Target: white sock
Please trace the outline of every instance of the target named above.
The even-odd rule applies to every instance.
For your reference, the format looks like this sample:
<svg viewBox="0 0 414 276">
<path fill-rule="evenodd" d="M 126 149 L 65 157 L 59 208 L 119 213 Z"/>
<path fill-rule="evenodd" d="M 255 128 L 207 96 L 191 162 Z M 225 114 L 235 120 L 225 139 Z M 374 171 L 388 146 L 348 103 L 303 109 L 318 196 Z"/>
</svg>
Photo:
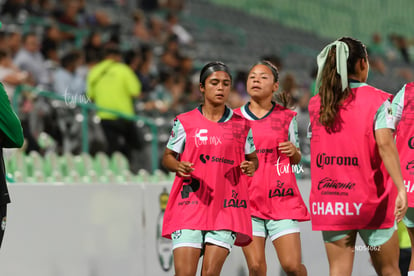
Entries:
<svg viewBox="0 0 414 276">
<path fill-rule="evenodd" d="M 409 271 L 407 275 L 408 276 L 414 276 L 414 271 Z"/>
</svg>

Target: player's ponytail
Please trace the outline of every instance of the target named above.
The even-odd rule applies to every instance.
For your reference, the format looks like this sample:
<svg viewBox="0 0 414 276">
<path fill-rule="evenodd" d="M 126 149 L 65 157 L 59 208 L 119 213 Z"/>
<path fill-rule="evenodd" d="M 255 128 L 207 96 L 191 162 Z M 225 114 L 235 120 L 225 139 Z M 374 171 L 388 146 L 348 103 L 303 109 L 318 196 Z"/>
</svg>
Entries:
<svg viewBox="0 0 414 276">
<path fill-rule="evenodd" d="M 352 92 L 348 84 L 348 74 L 355 74 L 355 68 L 356 64 L 360 58 L 367 58 L 365 47 L 360 41 L 349 37 L 344 37 L 325 47 L 322 52 L 318 55 L 318 65 L 317 88 L 319 85 L 320 105 L 319 122 L 324 126 L 328 132 L 334 132 L 339 130 L 340 117 L 338 119 L 338 114 L 339 108 L 342 103 Z"/>
</svg>

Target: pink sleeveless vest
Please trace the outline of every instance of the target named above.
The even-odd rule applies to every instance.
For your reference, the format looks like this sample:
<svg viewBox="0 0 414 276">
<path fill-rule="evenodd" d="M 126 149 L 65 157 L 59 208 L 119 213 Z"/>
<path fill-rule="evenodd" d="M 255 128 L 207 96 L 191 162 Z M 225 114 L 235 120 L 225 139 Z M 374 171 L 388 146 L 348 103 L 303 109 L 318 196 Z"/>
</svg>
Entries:
<svg viewBox="0 0 414 276">
<path fill-rule="evenodd" d="M 266 117 L 259 120 L 250 121 L 257 154 L 259 161 L 259 167 L 254 176 L 245 179 L 249 182 L 249 196 L 252 216 L 260 218 L 273 220 L 290 219 L 301 221 L 309 220 L 309 213 L 298 189 L 294 172 L 296 167 L 291 165 L 288 157 L 278 151 L 278 143 L 288 141 L 289 124 L 296 113 L 277 104 L 271 113 Z M 242 115 L 240 108 L 235 110 L 235 113 Z"/>
<path fill-rule="evenodd" d="M 312 185 L 310 197 L 311 220 L 313 230 L 325 230 L 329 231 L 363 229 L 376 229 L 393 227 L 395 218 L 393 213 L 396 195 L 396 187 L 391 183 L 386 183 L 389 177 L 385 170 L 378 152 L 374 136 L 374 118 L 378 109 L 386 99 L 390 99 L 391 95 L 370 86 L 366 85 L 361 87 L 352 89 L 353 94 L 348 97 L 339 111 L 339 118 L 335 125 L 339 131 L 330 134 L 319 122 L 320 99 L 319 95 L 313 97 L 309 104 L 309 110 L 312 134 L 311 139 L 311 175 Z"/>
<path fill-rule="evenodd" d="M 245 159 L 245 144 L 250 127 L 249 121 L 234 113 L 229 121 L 221 123 L 210 122 L 196 108 L 195 110 L 182 114 L 177 117 L 184 129 L 186 134 L 185 148 L 179 160 L 193 162 L 195 169 L 192 173 L 190 178 L 184 178 L 176 175 L 170 194 L 165 214 L 162 232 L 164 237 L 171 238 L 171 233 L 177 230 L 184 229 L 207 230 L 230 230 L 237 233 L 235 244 L 242 246 L 247 245 L 252 240 L 252 230 L 250 208 L 248 198 L 247 183 L 241 177 L 240 163 Z"/>
<path fill-rule="evenodd" d="M 397 126 L 396 135 L 396 142 L 397 148 L 399 152 L 402 174 L 407 191 L 408 205 L 410 207 L 414 207 L 414 83 L 408 83 L 405 88 L 404 97 L 404 106 L 401 120 Z"/>
</svg>

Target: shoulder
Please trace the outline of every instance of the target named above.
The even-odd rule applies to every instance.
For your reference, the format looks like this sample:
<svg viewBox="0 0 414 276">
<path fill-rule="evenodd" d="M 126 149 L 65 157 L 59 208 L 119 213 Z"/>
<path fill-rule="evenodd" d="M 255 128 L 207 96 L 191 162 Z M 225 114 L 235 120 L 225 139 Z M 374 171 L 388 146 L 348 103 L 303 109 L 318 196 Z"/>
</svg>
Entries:
<svg viewBox="0 0 414 276">
<path fill-rule="evenodd" d="M 274 108 L 272 113 L 280 112 L 290 117 L 293 117 L 297 115 L 297 112 L 281 105 L 277 103 L 275 103 L 275 108 Z"/>
<path fill-rule="evenodd" d="M 392 94 L 389 93 L 377 88 L 370 85 L 363 85 L 365 86 L 361 86 L 361 93 L 356 92 L 358 96 L 366 96 L 380 99 L 384 101 L 387 99 L 391 99 L 392 98 Z"/>
<path fill-rule="evenodd" d="M 182 113 L 178 115 L 177 115 L 176 119 L 181 120 L 179 121 L 184 121 L 188 119 L 194 119 L 194 117 L 198 115 L 199 114 L 200 114 L 199 110 L 196 108 L 192 110 L 187 112 Z"/>
</svg>

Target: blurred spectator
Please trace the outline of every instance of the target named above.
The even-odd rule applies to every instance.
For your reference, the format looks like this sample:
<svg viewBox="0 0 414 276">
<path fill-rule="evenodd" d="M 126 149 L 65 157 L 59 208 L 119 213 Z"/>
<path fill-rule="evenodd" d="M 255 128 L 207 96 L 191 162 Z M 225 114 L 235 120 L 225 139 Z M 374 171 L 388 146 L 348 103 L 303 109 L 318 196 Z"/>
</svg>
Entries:
<svg viewBox="0 0 414 276">
<path fill-rule="evenodd" d="M 124 55 L 124 60 L 127 65 L 137 74 L 139 66 L 141 63 L 141 57 L 140 53 L 134 50 L 128 50 Z"/>
<path fill-rule="evenodd" d="M 185 82 L 181 79 L 177 73 L 170 71 L 164 71 L 160 73 L 160 80 L 153 91 L 149 94 L 149 100 L 146 104 L 146 108 L 148 111 L 155 110 L 161 113 L 170 112 L 175 115 L 180 108 L 180 104 L 184 103 L 182 98 L 184 94 Z"/>
<path fill-rule="evenodd" d="M 17 53 L 20 49 L 22 45 L 22 36 L 20 30 L 19 31 L 16 27 L 12 27 L 10 31 L 7 31 L 6 37 L 5 46 L 9 52 L 11 57 L 14 58 Z"/>
<path fill-rule="evenodd" d="M 147 43 L 151 41 L 151 34 L 149 28 L 148 29 L 146 18 L 144 13 L 140 10 L 136 10 L 133 14 L 133 19 L 134 23 L 133 28 L 133 35 L 137 38 L 140 43 Z"/>
<path fill-rule="evenodd" d="M 389 38 L 391 43 L 399 53 L 403 61 L 408 64 L 410 63 L 410 58 L 408 50 L 408 44 L 407 40 L 404 36 L 397 34 L 395 34 L 393 33 L 389 35 Z"/>
<path fill-rule="evenodd" d="M 151 35 L 152 43 L 153 43 L 157 45 L 162 45 L 167 41 L 168 37 L 168 33 L 166 30 L 165 23 L 162 19 L 157 16 L 154 15 L 150 17 L 149 22 L 149 30 Z"/>
<path fill-rule="evenodd" d="M 387 70 L 387 69 L 383 60 L 387 58 L 387 50 L 385 45 L 380 34 L 378 33 L 374 33 L 372 37 L 372 41 L 371 42 L 367 47 L 367 51 L 369 55 L 370 61 L 370 68 L 375 72 L 377 72 L 381 74 L 385 74 Z"/>
<path fill-rule="evenodd" d="M 86 56 L 87 54 L 94 56 L 99 57 L 101 52 L 102 52 L 103 43 L 102 42 L 102 36 L 100 32 L 96 31 L 91 31 L 93 32 L 90 32 L 83 48 Z"/>
<path fill-rule="evenodd" d="M 156 66 L 154 61 L 154 57 L 152 48 L 145 45 L 141 47 L 141 58 L 142 60 L 137 69 L 137 75 L 141 82 L 142 86 L 142 90 L 141 97 L 144 101 L 148 99 L 149 94 L 155 87 L 157 81 L 157 77 L 158 73 L 156 70 Z"/>
<path fill-rule="evenodd" d="M 21 13 L 22 12 L 26 12 L 25 7 L 25 0 L 6 0 L 2 6 L 1 11 L 1 15 L 9 15 L 13 17 L 13 18 L 17 18 Z"/>
<path fill-rule="evenodd" d="M 109 109 L 130 116 L 135 115 L 134 108 L 134 99 L 140 95 L 141 89 L 141 84 L 133 71 L 125 64 L 121 62 L 122 56 L 120 51 L 116 48 L 111 47 L 105 49 L 104 60 L 96 64 L 89 72 L 87 79 L 87 94 L 90 99 L 95 102 L 98 107 Z M 110 155 L 116 151 L 121 151 L 130 161 L 130 165 L 133 161 L 134 151 L 143 148 L 143 140 L 138 130 L 135 122 L 123 118 L 119 115 L 103 111 L 98 111 L 97 115 L 101 118 L 101 125 L 107 141 L 107 153 Z"/>
<path fill-rule="evenodd" d="M 145 11 L 147 12 L 151 12 L 156 10 L 160 7 L 159 6 L 158 0 L 137 0 L 137 2 L 140 8 Z"/>
<path fill-rule="evenodd" d="M 59 62 L 59 59 L 58 52 L 60 48 L 60 45 L 62 37 L 61 33 L 59 29 L 56 25 L 53 24 L 45 28 L 44 36 L 42 40 L 41 51 L 41 52 L 43 56 L 46 60 L 51 60 L 55 62 Z"/>
<path fill-rule="evenodd" d="M 74 102 L 82 101 L 82 103 L 88 103 L 83 101 L 87 98 L 85 98 L 85 91 L 86 85 L 82 77 L 77 74 L 77 70 L 82 62 L 82 54 L 78 51 L 71 51 L 63 56 L 61 60 L 61 66 L 56 70 L 54 75 L 53 90 L 65 99 L 65 102 Z"/>
<path fill-rule="evenodd" d="M 0 81 L 4 86 L 6 92 L 9 97 L 10 101 L 12 101 L 15 90 L 17 85 L 24 84 L 32 84 L 30 81 L 29 74 L 26 72 L 21 70 L 16 66 L 14 65 L 9 53 L 4 50 L 0 50 Z"/>
<path fill-rule="evenodd" d="M 370 54 L 370 58 L 372 56 L 377 56 L 385 58 L 386 56 L 386 51 L 387 53 L 386 47 L 384 43 L 380 34 L 378 33 L 374 33 L 372 36 L 371 44 L 370 42 L 367 46 L 367 50 L 368 50 Z"/>
<path fill-rule="evenodd" d="M 177 36 L 178 40 L 179 43 L 185 45 L 190 45 L 194 43 L 194 40 L 191 34 L 180 24 L 179 23 L 179 19 L 177 15 L 173 12 L 169 12 L 166 17 L 166 22 L 168 31 L 172 34 L 176 36 Z"/>
<path fill-rule="evenodd" d="M 178 71 L 180 66 L 181 60 L 181 55 L 179 50 L 178 37 L 175 35 L 171 35 L 173 36 L 170 36 L 164 47 L 164 50 L 161 56 L 161 70 L 167 70 Z"/>
<path fill-rule="evenodd" d="M 35 82 L 35 85 L 37 85 L 44 89 L 49 90 L 50 86 L 50 79 L 45 65 L 45 61 L 40 51 L 39 42 L 37 36 L 33 33 L 26 33 L 23 38 L 23 47 L 19 50 L 14 59 L 14 63 L 22 70 L 27 71 L 33 78 Z"/>
<path fill-rule="evenodd" d="M 79 1 L 75 0 L 71 0 L 69 1 L 65 1 L 64 0 L 62 9 L 58 9 L 55 13 L 56 20 L 60 23 L 61 23 L 68 26 L 77 27 L 79 26 L 78 18 L 78 14 L 80 10 L 80 5 Z"/>
<path fill-rule="evenodd" d="M 35 16 L 43 17 L 47 17 L 52 16 L 55 7 L 53 2 L 49 0 L 31 0 L 26 3 L 26 8 L 30 15 Z"/>
</svg>

